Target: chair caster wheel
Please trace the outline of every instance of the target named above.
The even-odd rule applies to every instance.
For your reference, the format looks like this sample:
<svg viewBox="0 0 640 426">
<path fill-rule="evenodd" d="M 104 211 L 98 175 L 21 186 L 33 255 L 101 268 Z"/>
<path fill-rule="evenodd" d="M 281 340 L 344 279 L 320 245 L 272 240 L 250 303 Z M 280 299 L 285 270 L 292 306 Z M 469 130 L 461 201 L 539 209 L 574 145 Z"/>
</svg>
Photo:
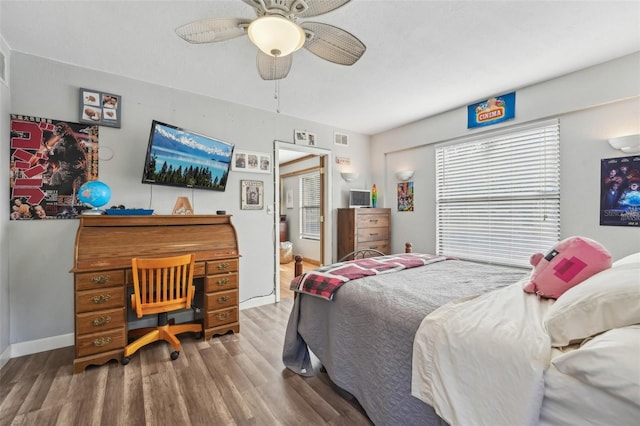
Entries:
<svg viewBox="0 0 640 426">
<path fill-rule="evenodd" d="M 123 357 L 121 360 L 121 364 L 123 365 L 127 365 L 129 363 L 130 359 L 127 357 Z"/>
<path fill-rule="evenodd" d="M 171 353 L 171 358 L 172 360 L 176 360 L 179 357 L 180 353 L 179 351 L 175 351 Z"/>
</svg>

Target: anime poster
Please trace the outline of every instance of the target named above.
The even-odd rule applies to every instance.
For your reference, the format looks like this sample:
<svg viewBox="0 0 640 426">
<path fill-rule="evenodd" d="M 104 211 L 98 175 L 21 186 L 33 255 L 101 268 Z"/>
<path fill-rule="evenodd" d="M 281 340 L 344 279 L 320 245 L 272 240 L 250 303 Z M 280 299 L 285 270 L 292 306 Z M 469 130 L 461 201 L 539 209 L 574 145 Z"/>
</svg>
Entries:
<svg viewBox="0 0 640 426">
<path fill-rule="evenodd" d="M 632 156 L 601 160 L 601 192 L 600 215 L 600 225 L 625 226 L 640 226 L 640 156 Z"/>
<path fill-rule="evenodd" d="M 397 199 L 398 211 L 414 211 L 414 191 L 413 182 L 403 182 L 398 184 L 397 191 Z"/>
<path fill-rule="evenodd" d="M 12 114 L 10 127 L 10 220 L 60 219 L 74 218 L 83 207 L 77 197 L 79 187 L 86 182 L 98 179 L 98 126 L 83 124 Z"/>
</svg>

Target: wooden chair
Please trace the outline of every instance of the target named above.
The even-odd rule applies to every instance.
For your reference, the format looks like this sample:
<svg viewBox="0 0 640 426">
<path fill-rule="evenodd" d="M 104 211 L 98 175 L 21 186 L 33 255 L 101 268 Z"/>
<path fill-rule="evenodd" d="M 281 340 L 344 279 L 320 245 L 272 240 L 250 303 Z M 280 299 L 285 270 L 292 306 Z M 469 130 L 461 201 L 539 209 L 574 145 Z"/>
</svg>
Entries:
<svg viewBox="0 0 640 426">
<path fill-rule="evenodd" d="M 150 259 L 132 258 L 132 269 L 134 285 L 134 292 L 131 296 L 131 306 L 139 319 L 145 315 L 158 314 L 158 326 L 132 330 L 128 337 L 139 337 L 125 347 L 123 357 L 121 361 L 123 365 L 128 364 L 130 356 L 143 346 L 159 340 L 164 340 L 171 344 L 174 350 L 171 354 L 171 360 L 177 359 L 182 348 L 176 335 L 186 332 L 194 332 L 201 336 L 203 332 L 202 323 L 190 323 L 173 325 L 168 323 L 168 312 L 190 308 L 195 292 L 193 280 L 195 257 L 194 253 L 180 256 Z"/>
</svg>

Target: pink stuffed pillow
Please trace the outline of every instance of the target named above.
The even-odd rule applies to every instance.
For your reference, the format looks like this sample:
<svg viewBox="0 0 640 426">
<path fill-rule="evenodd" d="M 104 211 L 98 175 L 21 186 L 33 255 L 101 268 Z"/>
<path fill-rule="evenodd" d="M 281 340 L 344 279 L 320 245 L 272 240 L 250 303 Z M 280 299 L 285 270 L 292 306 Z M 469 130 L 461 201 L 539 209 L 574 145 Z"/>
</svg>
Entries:
<svg viewBox="0 0 640 426">
<path fill-rule="evenodd" d="M 535 293 L 542 297 L 556 299 L 566 291 L 593 275 L 603 270 L 610 268 L 612 264 L 612 257 L 606 248 L 596 241 L 583 237 L 569 237 L 555 245 L 546 256 L 541 253 L 536 253 L 531 256 L 530 262 L 534 267 L 529 282 L 524 285 L 524 292 Z"/>
</svg>

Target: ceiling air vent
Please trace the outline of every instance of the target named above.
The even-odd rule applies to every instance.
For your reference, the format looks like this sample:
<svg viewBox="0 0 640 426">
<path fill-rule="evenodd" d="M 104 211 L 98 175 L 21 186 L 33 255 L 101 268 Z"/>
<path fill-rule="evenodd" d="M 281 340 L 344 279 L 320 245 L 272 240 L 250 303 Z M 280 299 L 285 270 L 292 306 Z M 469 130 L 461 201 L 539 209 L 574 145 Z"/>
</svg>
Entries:
<svg viewBox="0 0 640 426">
<path fill-rule="evenodd" d="M 348 146 L 348 136 L 345 134 L 343 134 L 335 132 L 334 135 L 334 144 L 337 145 L 344 146 Z"/>
</svg>

